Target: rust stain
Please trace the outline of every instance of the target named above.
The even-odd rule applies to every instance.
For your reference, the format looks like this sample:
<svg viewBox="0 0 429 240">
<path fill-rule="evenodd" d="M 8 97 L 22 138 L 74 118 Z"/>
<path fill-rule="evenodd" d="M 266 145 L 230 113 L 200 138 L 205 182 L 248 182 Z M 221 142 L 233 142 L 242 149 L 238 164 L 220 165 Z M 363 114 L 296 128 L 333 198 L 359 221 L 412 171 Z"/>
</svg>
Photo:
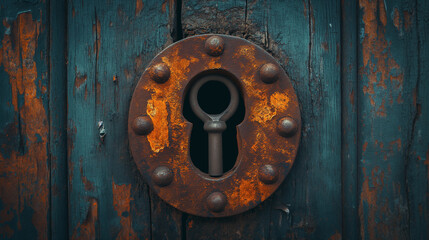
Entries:
<svg viewBox="0 0 429 240">
<path fill-rule="evenodd" d="M 393 19 L 394 26 L 398 29 L 396 30 L 402 30 L 399 28 L 402 28 L 402 20 L 400 19 L 400 15 L 398 9 L 396 8 L 394 8 Z"/>
<path fill-rule="evenodd" d="M 87 78 L 87 77 L 86 73 L 85 75 L 82 75 L 78 73 L 76 73 L 75 82 L 75 88 L 79 88 L 82 84 L 86 82 Z"/>
<path fill-rule="evenodd" d="M 100 47 L 101 33 L 101 24 L 99 19 L 97 18 L 96 17 L 96 22 L 92 27 L 93 34 L 95 35 L 95 40 L 93 50 L 94 50 L 94 54 L 96 54 L 96 58 L 98 61 Z"/>
<path fill-rule="evenodd" d="M 139 239 L 132 227 L 132 220 L 130 212 L 130 202 L 134 200 L 131 196 L 131 184 L 126 185 L 126 184 L 121 185 L 116 183 L 112 179 L 113 206 L 117 214 L 120 219 L 121 228 L 119 233 L 116 238 L 117 240 L 128 239 Z"/>
<path fill-rule="evenodd" d="M 38 20 L 34 20 L 30 11 L 18 15 L 15 21 L 10 24 L 7 20 L 2 21 L 5 27 L 12 30 L 3 36 L 1 52 L 1 63 L 9 77 L 12 96 L 12 104 L 21 124 L 20 134 L 25 140 L 23 150 L 12 150 L 7 157 L 0 154 L 0 194 L 2 198 L 3 208 L 0 213 L 3 224 L 0 230 L 10 236 L 14 235 L 7 223 L 11 221 L 18 225 L 18 229 L 22 228 L 20 217 L 25 207 L 31 207 L 33 211 L 32 222 L 37 232 L 37 239 L 48 239 L 48 233 L 49 183 L 48 158 L 47 145 L 49 129 L 47 117 L 42 98 L 37 98 L 37 82 L 38 76 L 36 63 L 34 57 L 37 46 L 41 25 Z M 18 105 L 18 100 L 22 95 L 23 101 Z M 13 124 L 17 125 L 18 119 Z"/>
<path fill-rule="evenodd" d="M 92 198 L 89 201 L 89 206 L 86 218 L 84 222 L 82 224 L 78 224 L 75 228 L 73 232 L 72 239 L 96 239 L 96 226 L 98 222 L 98 203 L 96 199 Z"/>
<path fill-rule="evenodd" d="M 386 236 L 393 235 L 389 232 L 389 221 L 376 221 L 381 217 L 379 211 L 387 214 L 390 212 L 389 207 L 385 204 L 386 200 L 378 198 L 379 193 L 382 191 L 385 185 L 384 182 L 384 172 L 379 169 L 379 167 L 372 168 L 371 175 L 366 174 L 367 170 L 363 167 L 363 173 L 364 181 L 362 187 L 360 198 L 359 211 L 359 216 L 361 223 L 361 236 L 365 236 L 367 232 L 370 239 L 379 239 L 379 235 Z M 390 221 L 394 221 L 393 219 Z"/>
<path fill-rule="evenodd" d="M 399 137 L 398 139 L 390 142 L 389 144 L 391 147 L 391 149 L 400 150 L 401 150 L 402 144 L 401 145 L 401 140 Z"/>
<path fill-rule="evenodd" d="M 352 90 L 349 95 L 349 100 L 352 105 L 355 105 L 355 94 L 354 90 Z"/>
<path fill-rule="evenodd" d="M 327 42 L 322 42 L 322 44 L 321 45 L 324 50 L 327 51 L 329 50 L 329 46 Z"/>
<path fill-rule="evenodd" d="M 366 152 L 368 144 L 368 142 L 365 142 L 363 145 L 362 150 L 363 154 Z"/>
<path fill-rule="evenodd" d="M 381 94 L 386 95 L 391 95 L 398 94 L 397 92 L 402 89 L 403 79 L 403 75 L 402 70 L 398 63 L 392 58 L 390 51 L 391 43 L 386 40 L 384 36 L 386 29 L 387 20 L 385 10 L 384 1 L 380 0 L 376 1 L 362 0 L 359 2 L 361 10 L 363 8 L 363 19 L 365 36 L 362 42 L 362 55 L 364 67 L 359 71 L 361 75 L 363 74 L 368 77 L 368 82 L 364 83 L 363 90 L 364 94 L 368 96 L 373 107 L 377 107 L 376 104 L 381 104 L 373 100 L 373 96 Z M 389 79 L 393 87 L 387 87 L 387 82 Z M 400 20 L 394 20 L 394 24 L 400 24 Z M 399 17 L 394 17 L 394 19 L 399 19 Z"/>
<path fill-rule="evenodd" d="M 162 4 L 162 13 L 165 13 L 166 11 L 167 0 L 165 0 Z"/>
<path fill-rule="evenodd" d="M 153 99 L 148 101 L 147 108 L 147 113 L 154 123 L 154 129 L 147 137 L 153 152 L 157 153 L 164 149 L 164 148 L 169 146 L 168 129 L 168 114 L 166 102 L 163 100 L 157 100 Z"/>
<path fill-rule="evenodd" d="M 82 165 L 81 164 L 80 169 L 81 178 L 83 185 L 84 183 L 84 187 L 86 191 L 90 191 L 94 190 L 94 188 L 93 183 L 88 180 L 86 176 L 84 176 L 83 169 Z M 81 159 L 80 161 L 82 161 Z"/>
<path fill-rule="evenodd" d="M 413 14 L 408 11 L 403 11 L 404 20 L 404 24 L 405 30 L 409 31 L 412 24 L 412 16 Z"/>
<path fill-rule="evenodd" d="M 379 107 L 379 108 L 376 113 L 377 115 L 377 116 L 381 117 L 385 117 L 387 116 L 385 106 L 385 98 L 384 100 L 383 98 L 382 103 Z"/>
<path fill-rule="evenodd" d="M 337 232 L 338 233 L 336 233 L 329 238 L 329 240 L 341 240 L 342 239 L 342 235 L 341 234 Z"/>
<path fill-rule="evenodd" d="M 144 4 L 142 0 L 136 0 L 136 5 L 135 14 L 136 16 L 140 14 L 144 6 Z"/>
</svg>

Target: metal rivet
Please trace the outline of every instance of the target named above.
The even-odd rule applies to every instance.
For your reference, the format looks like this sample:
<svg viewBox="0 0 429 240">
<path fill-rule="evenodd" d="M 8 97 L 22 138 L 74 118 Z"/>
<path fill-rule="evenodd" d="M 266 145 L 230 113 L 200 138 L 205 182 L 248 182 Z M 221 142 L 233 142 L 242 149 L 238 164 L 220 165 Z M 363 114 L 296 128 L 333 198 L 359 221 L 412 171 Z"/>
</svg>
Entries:
<svg viewBox="0 0 429 240">
<path fill-rule="evenodd" d="M 165 166 L 160 166 L 155 169 L 152 174 L 152 178 L 155 183 L 156 184 L 161 187 L 163 187 L 169 185 L 173 180 L 173 173 L 170 168 L 169 168 Z"/>
<path fill-rule="evenodd" d="M 140 116 L 136 118 L 135 119 L 133 122 L 132 127 L 135 133 L 139 135 L 146 135 L 150 133 L 153 129 L 153 123 L 151 118 L 147 116 Z"/>
<path fill-rule="evenodd" d="M 271 63 L 265 63 L 260 69 L 260 76 L 262 81 L 268 84 L 273 83 L 278 79 L 279 75 L 279 69 L 275 64 Z"/>
<path fill-rule="evenodd" d="M 284 137 L 289 137 L 295 134 L 298 128 L 298 124 L 297 123 L 293 118 L 289 117 L 285 117 L 280 119 L 277 126 L 277 130 L 280 135 Z"/>
<path fill-rule="evenodd" d="M 219 212 L 223 211 L 227 203 L 227 199 L 225 195 L 223 193 L 219 192 L 212 192 L 207 198 L 207 204 L 209 209 L 214 212 Z"/>
<path fill-rule="evenodd" d="M 217 36 L 212 36 L 207 39 L 205 43 L 205 50 L 207 53 L 208 54 L 212 56 L 219 56 L 223 53 L 224 49 L 224 41 L 221 37 Z"/>
<path fill-rule="evenodd" d="M 170 77 L 170 70 L 166 63 L 158 63 L 151 68 L 149 72 L 150 75 L 153 80 L 158 83 L 163 83 L 167 81 Z"/>
<path fill-rule="evenodd" d="M 278 170 L 273 166 L 268 164 L 260 167 L 259 172 L 259 178 L 262 182 L 266 184 L 270 184 L 275 183 L 278 179 Z"/>
</svg>

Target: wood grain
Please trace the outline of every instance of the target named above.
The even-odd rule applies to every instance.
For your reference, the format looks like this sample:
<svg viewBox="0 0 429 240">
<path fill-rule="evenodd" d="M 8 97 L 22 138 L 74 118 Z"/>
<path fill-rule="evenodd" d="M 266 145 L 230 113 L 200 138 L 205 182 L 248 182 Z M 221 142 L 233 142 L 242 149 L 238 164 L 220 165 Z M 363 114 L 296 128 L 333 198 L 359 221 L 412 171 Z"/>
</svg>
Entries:
<svg viewBox="0 0 429 240">
<path fill-rule="evenodd" d="M 173 24 L 174 9 L 171 2 L 149 1 L 145 2 L 139 1 L 87 1 L 68 1 L 68 20 L 67 30 L 68 42 L 67 92 L 68 106 L 68 151 L 69 185 L 69 235 L 72 239 L 85 237 L 99 239 L 151 239 L 151 205 L 147 187 L 143 182 L 128 150 L 127 120 L 129 104 L 134 87 L 147 64 L 159 51 L 172 42 L 171 31 Z M 101 140 L 98 125 L 98 121 L 102 121 L 107 135 Z"/>
</svg>

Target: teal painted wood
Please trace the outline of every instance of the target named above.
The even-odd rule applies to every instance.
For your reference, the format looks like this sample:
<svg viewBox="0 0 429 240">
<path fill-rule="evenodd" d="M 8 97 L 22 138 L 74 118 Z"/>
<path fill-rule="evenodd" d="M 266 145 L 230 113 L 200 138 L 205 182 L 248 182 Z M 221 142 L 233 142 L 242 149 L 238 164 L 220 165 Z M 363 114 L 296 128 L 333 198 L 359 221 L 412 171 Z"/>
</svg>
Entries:
<svg viewBox="0 0 429 240">
<path fill-rule="evenodd" d="M 46 3 L 41 1 L 8 1 L 0 2 L 0 18 L 2 22 L 0 26 L 0 164 L 0 239 L 30 239 L 34 238 L 49 239 L 50 222 L 49 193 L 49 117 L 48 102 L 49 98 L 48 57 L 48 40 L 49 36 L 48 17 L 48 8 Z"/>
<path fill-rule="evenodd" d="M 66 55 L 66 48 L 67 38 L 66 34 L 67 28 L 67 12 L 66 1 L 58 0 L 49 2 L 49 9 L 50 13 L 49 20 L 49 59 L 50 69 L 49 76 L 50 80 L 49 91 L 50 132 L 49 130 L 50 142 L 49 140 L 51 165 L 50 171 L 51 177 L 50 191 L 51 211 L 51 223 L 50 227 L 51 231 L 51 239 L 68 239 L 68 184 L 67 153 L 67 90 Z"/>
<path fill-rule="evenodd" d="M 127 122 L 129 103 L 134 88 L 146 65 L 158 52 L 172 41 L 170 36 L 174 12 L 169 4 L 158 1 L 137 1 L 132 2 L 114 1 L 68 1 L 68 61 L 67 76 L 69 149 L 69 238 L 123 239 L 132 238 L 151 239 L 151 211 L 148 190 L 129 153 L 128 148 Z M 103 141 L 100 139 L 98 121 L 103 121 L 106 134 Z"/>
<path fill-rule="evenodd" d="M 401 1 L 372 1 L 360 0 L 359 5 L 359 17 L 360 41 L 358 64 L 359 68 L 358 87 L 358 147 L 359 171 L 359 214 L 362 239 L 411 239 L 410 232 L 410 199 L 407 170 L 410 165 L 410 152 L 413 141 L 413 128 L 416 110 L 415 96 L 418 83 L 418 47 L 415 13 L 416 7 L 415 2 Z M 420 189 L 421 194 L 428 190 Z"/>
<path fill-rule="evenodd" d="M 429 239 L 429 170 L 429 80 L 429 20 L 429 1 L 419 0 L 412 12 L 412 23 L 417 33 L 417 39 L 416 48 L 413 52 L 417 51 L 418 67 L 417 79 L 413 91 L 413 102 L 409 102 L 411 105 L 412 114 L 414 118 L 411 130 L 411 135 L 407 154 L 408 162 L 406 170 L 408 195 L 409 217 L 410 239 Z M 413 55 L 408 58 L 413 58 L 417 56 Z"/>
<path fill-rule="evenodd" d="M 285 39 L 292 38 L 288 40 L 308 48 L 308 61 L 294 61 L 298 65 L 305 64 L 308 75 L 302 78 L 292 76 L 302 109 L 303 127 L 300 149 L 295 165 L 282 189 L 283 191 L 281 199 L 284 204 L 290 204 L 291 222 L 289 236 L 293 238 L 322 239 L 340 239 L 342 230 L 341 213 L 341 98 L 340 32 L 341 10 L 339 1 L 307 1 L 304 6 L 303 15 L 308 22 L 308 44 L 303 44 L 301 39 L 293 35 L 285 35 Z M 281 33 L 285 30 L 272 28 L 274 29 L 269 31 L 272 36 L 277 36 L 275 30 Z M 277 226 L 272 230 L 282 232 L 282 226 Z M 292 66 L 288 64 L 284 67 L 289 73 Z M 280 13 L 272 15 L 274 19 L 283 15 Z M 286 41 L 273 40 L 285 44 L 281 46 L 287 46 Z M 277 219 L 272 217 L 272 222 L 276 223 Z M 288 52 L 289 46 L 283 51 Z"/>
<path fill-rule="evenodd" d="M 357 166 L 358 162 L 357 157 L 357 106 L 357 77 L 358 73 L 357 68 L 357 32 L 357 17 L 358 1 L 353 0 L 342 1 L 341 20 L 341 78 L 342 95 L 341 99 L 342 113 L 342 141 L 341 139 L 342 156 L 342 239 L 359 239 L 360 233 L 358 211 L 358 182 L 357 174 L 358 170 Z"/>
</svg>

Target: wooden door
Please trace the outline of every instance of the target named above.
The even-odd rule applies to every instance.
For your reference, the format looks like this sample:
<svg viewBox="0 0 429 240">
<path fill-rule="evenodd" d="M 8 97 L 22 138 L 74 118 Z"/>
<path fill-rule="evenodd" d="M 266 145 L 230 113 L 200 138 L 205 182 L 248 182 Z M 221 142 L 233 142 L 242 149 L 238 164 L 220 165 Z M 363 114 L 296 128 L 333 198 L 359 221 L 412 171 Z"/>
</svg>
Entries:
<svg viewBox="0 0 429 240">
<path fill-rule="evenodd" d="M 429 239 L 429 3 L 424 0 L 346 0 L 342 1 L 290 0 L 218 0 L 135 1 L 103 0 L 87 1 L 5 0 L 0 3 L 0 167 L 0 239 Z M 290 173 L 278 191 L 270 198 L 252 210 L 236 216 L 218 219 L 202 218 L 182 213 L 163 202 L 144 183 L 129 152 L 127 129 L 128 108 L 134 87 L 149 61 L 160 51 L 170 44 L 183 38 L 204 33 L 219 33 L 243 37 L 262 47 L 277 58 L 291 78 L 299 99 L 302 117 L 302 137 L 298 155 Z M 105 128 L 105 136 L 100 138 L 100 120 Z"/>
</svg>

